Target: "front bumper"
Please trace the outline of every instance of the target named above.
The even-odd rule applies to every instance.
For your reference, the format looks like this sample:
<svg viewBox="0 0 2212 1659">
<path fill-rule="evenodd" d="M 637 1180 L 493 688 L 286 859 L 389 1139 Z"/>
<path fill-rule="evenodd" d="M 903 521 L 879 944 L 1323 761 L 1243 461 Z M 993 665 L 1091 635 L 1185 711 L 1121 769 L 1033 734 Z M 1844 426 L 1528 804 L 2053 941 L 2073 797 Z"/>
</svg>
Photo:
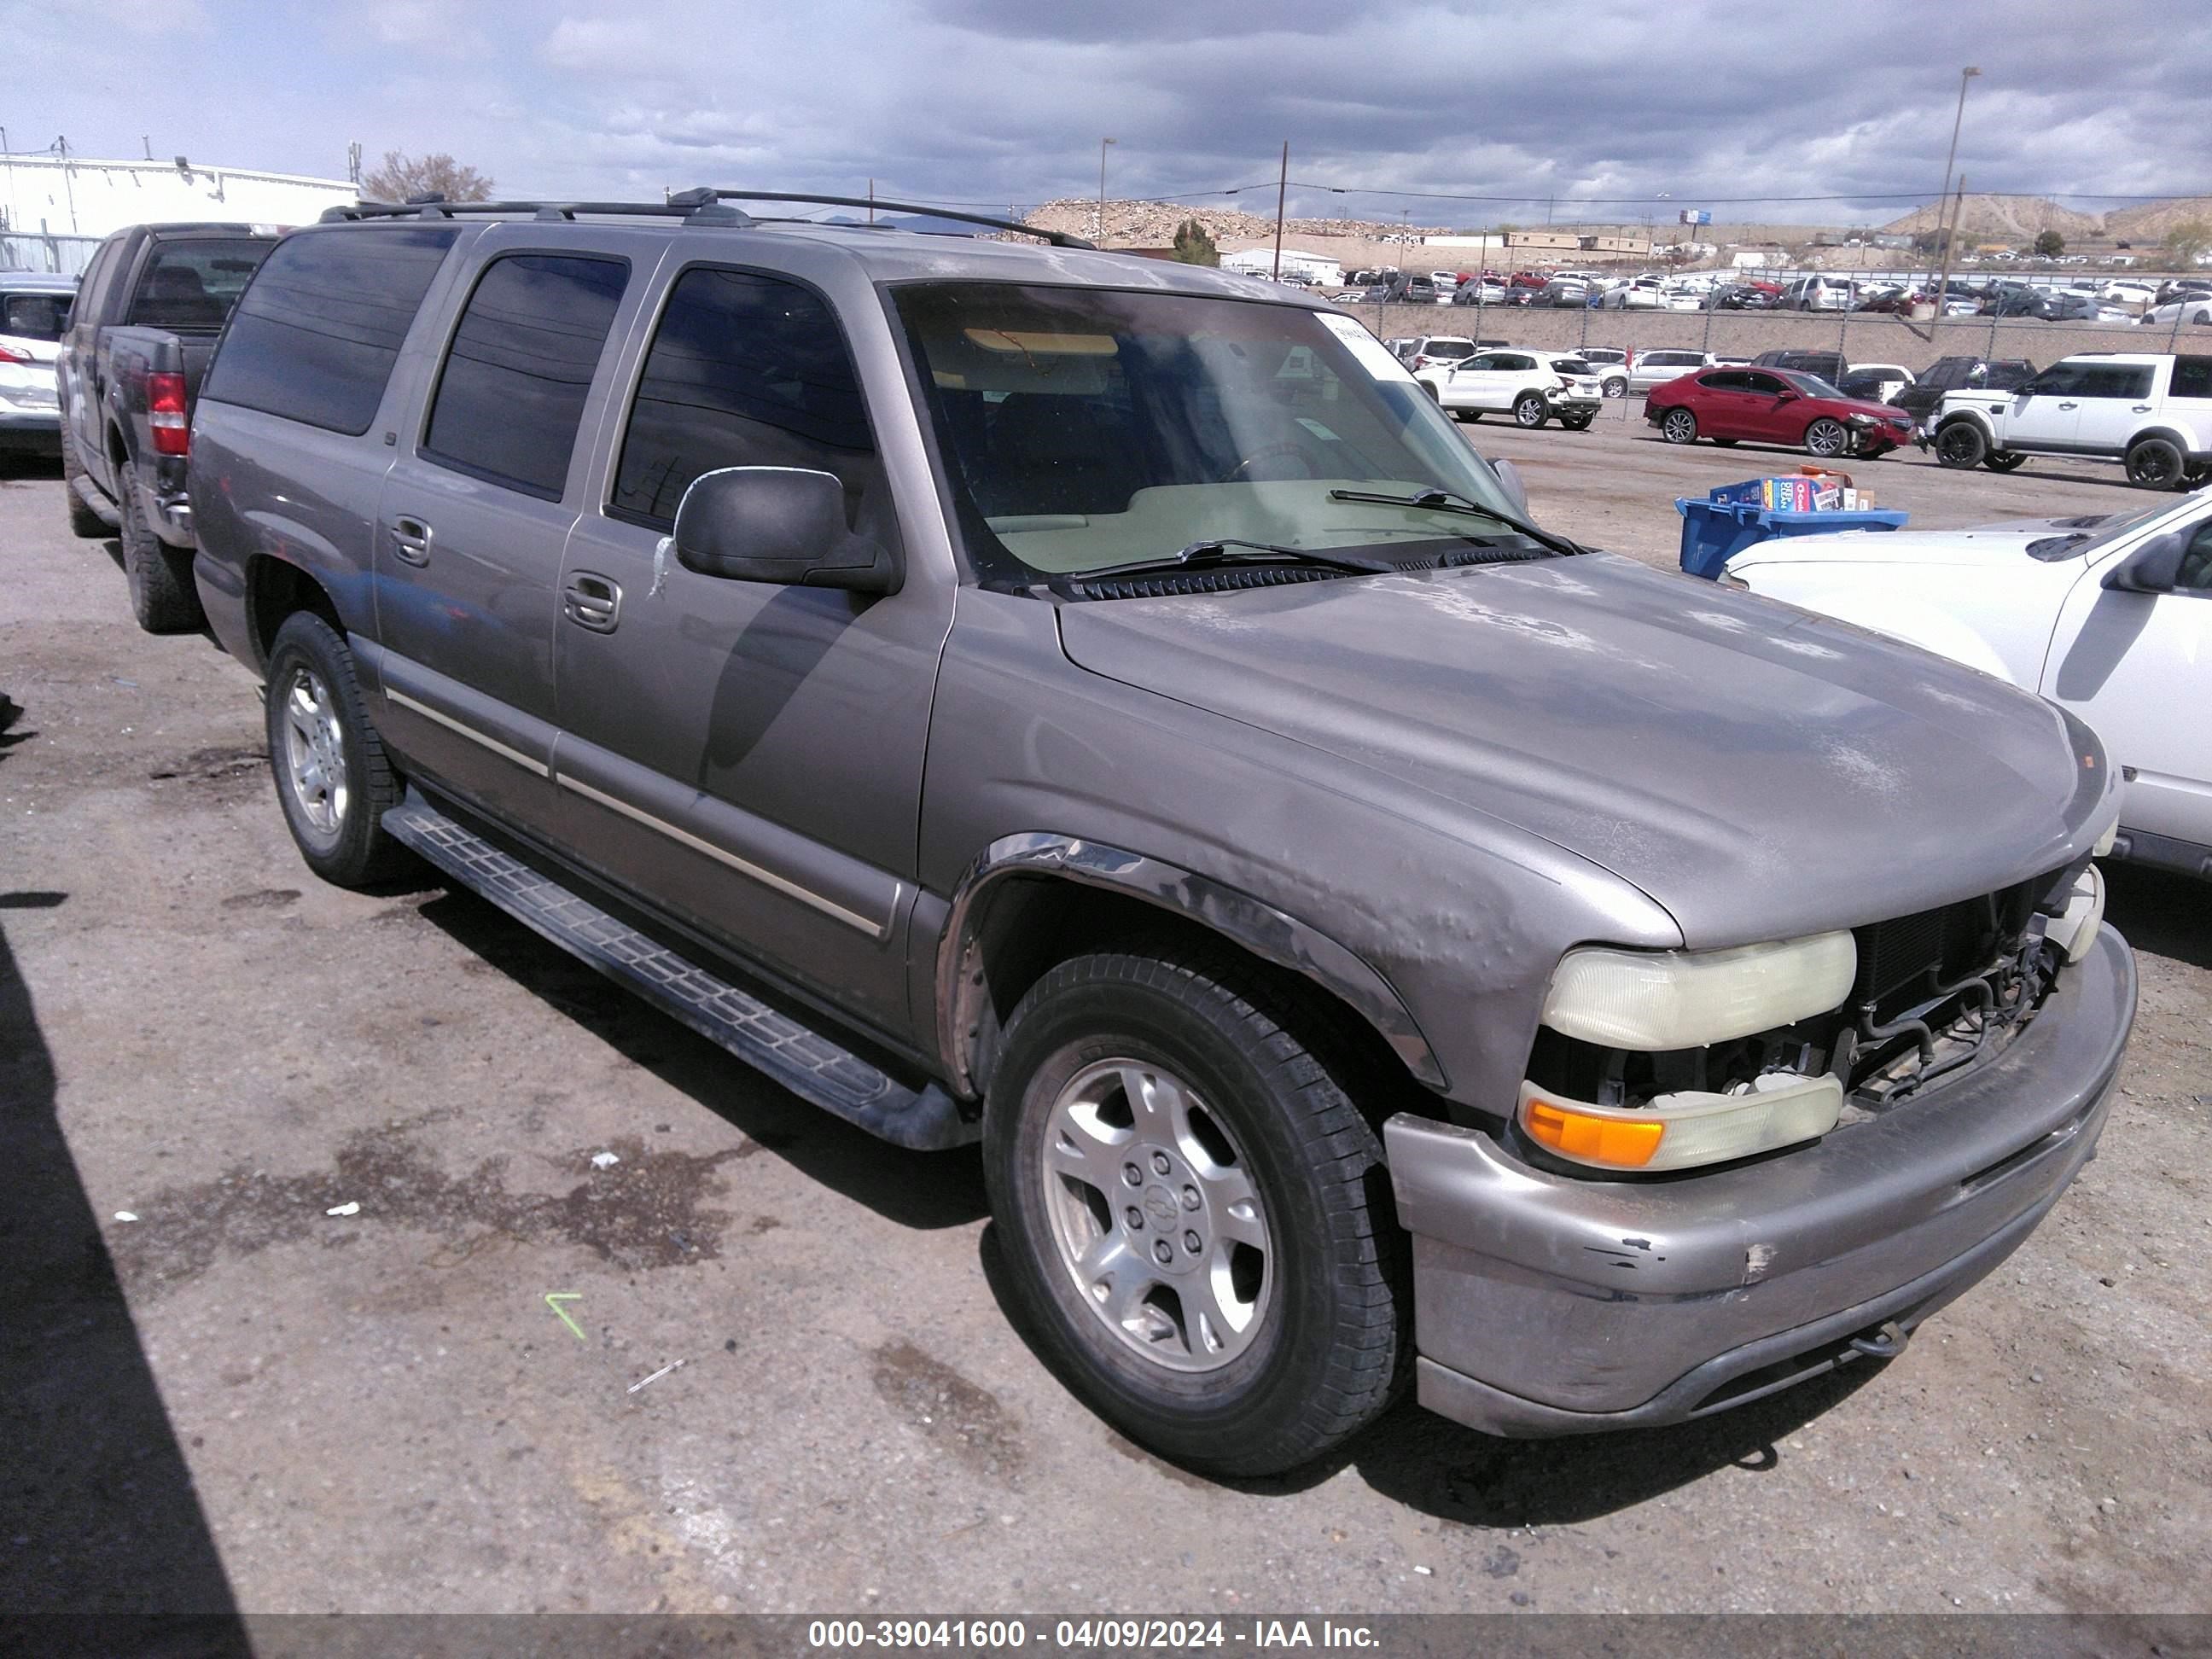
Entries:
<svg viewBox="0 0 2212 1659">
<path fill-rule="evenodd" d="M 1559 1176 L 1526 1164 L 1492 1134 L 1401 1114 L 1384 1126 L 1399 1218 L 1413 1238 L 1419 1399 L 1431 1410 L 1492 1434 L 1534 1437 L 1678 1422 L 1742 1403 L 1863 1357 L 1889 1358 L 1917 1324 L 1992 1270 L 2034 1227 L 2094 1152 L 2135 1012 L 2135 959 L 2109 925 L 2088 955 L 2066 974 L 2035 1018 L 1997 1060 L 1878 1119 L 1849 1127 L 1812 1146 L 1716 1171 L 1633 1183 Z"/>
</svg>

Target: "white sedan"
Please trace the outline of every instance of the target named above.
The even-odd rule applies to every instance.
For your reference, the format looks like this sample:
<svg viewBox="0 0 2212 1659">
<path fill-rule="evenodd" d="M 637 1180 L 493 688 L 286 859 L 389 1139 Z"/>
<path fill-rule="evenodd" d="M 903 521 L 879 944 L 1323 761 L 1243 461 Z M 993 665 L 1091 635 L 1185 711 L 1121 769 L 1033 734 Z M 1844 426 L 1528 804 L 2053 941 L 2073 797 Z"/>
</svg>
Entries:
<svg viewBox="0 0 2212 1659">
<path fill-rule="evenodd" d="M 1452 365 L 1434 365 L 1417 370 L 1415 378 L 1426 386 L 1442 408 L 1455 417 L 1478 419 L 1485 413 L 1510 413 L 1516 425 L 1533 430 L 1555 417 L 1569 430 L 1586 430 L 1602 406 L 1603 394 L 1598 374 L 1590 364 L 1570 354 L 1523 349 L 1494 349 L 1476 354 Z"/>
<path fill-rule="evenodd" d="M 2212 489 L 2124 515 L 1998 524 L 1956 532 L 1852 532 L 1758 542 L 1728 561 L 1722 581 L 1894 636 L 2040 693 L 2092 726 L 2126 781 L 2115 856 L 2212 879 L 2212 724 L 2200 716 L 2212 703 Z"/>
</svg>

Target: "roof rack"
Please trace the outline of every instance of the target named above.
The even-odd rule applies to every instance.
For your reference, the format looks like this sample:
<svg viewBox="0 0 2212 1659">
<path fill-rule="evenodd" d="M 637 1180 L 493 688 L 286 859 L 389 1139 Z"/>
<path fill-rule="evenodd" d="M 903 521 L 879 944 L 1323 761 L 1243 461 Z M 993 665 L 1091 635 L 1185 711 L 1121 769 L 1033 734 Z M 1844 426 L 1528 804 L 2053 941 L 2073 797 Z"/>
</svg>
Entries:
<svg viewBox="0 0 2212 1659">
<path fill-rule="evenodd" d="M 680 217 L 688 224 L 744 228 L 768 222 L 727 204 L 737 202 L 777 202 L 906 212 L 1035 237 L 1059 247 L 1093 251 L 1095 245 L 1084 238 L 1008 220 L 927 205 L 883 199 L 776 191 L 731 190 L 702 186 L 673 193 L 663 203 L 565 201 L 451 202 L 436 192 L 414 196 L 401 204 L 366 201 L 329 207 L 320 216 L 324 222 L 398 218 L 448 219 L 459 216 L 522 215 L 538 221 L 572 221 L 580 215 L 629 216 Z"/>
</svg>

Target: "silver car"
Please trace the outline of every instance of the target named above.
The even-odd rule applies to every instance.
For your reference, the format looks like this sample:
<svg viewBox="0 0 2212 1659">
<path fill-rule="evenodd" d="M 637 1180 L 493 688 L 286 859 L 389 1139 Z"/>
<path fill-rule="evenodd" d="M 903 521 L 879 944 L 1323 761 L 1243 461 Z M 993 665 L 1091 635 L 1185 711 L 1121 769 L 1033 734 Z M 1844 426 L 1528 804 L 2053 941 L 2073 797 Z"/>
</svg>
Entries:
<svg viewBox="0 0 2212 1659">
<path fill-rule="evenodd" d="M 608 212 L 548 204 L 350 208 L 277 244 L 237 305 L 200 394 L 190 468 L 199 587 L 215 636 L 259 679 L 277 804 L 307 866 L 334 883 L 367 884 L 416 856 L 830 1114 L 908 1149 L 979 1146 L 1003 1293 L 1050 1367 L 1123 1435 L 1197 1470 L 1251 1477 L 1321 1458 L 1404 1396 L 1492 1433 L 1547 1435 L 1680 1421 L 1889 1355 L 2027 1236 L 2094 1150 L 2134 1011 L 2133 957 L 2103 919 L 2093 852 L 2116 820 L 2118 784 L 2094 733 L 2029 693 L 1857 629 L 1581 547 L 1534 523 L 1510 469 L 1487 465 L 1379 340 L 1320 300 L 1280 285 L 1113 254 L 753 216 L 705 190 Z M 209 1015 L 261 1006 L 259 982 L 194 988 Z M 848 1339 L 826 1314 L 814 1331 L 827 1363 Z"/>
</svg>

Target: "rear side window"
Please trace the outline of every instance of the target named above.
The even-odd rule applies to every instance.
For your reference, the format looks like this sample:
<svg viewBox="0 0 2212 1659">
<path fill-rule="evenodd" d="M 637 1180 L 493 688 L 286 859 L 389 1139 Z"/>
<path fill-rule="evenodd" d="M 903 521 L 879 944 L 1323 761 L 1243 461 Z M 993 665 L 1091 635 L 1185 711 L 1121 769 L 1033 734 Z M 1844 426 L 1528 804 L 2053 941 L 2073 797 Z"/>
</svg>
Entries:
<svg viewBox="0 0 2212 1659">
<path fill-rule="evenodd" d="M 2171 379 L 2168 396 L 2175 398 L 2212 398 L 2212 357 L 2198 356 L 2180 356 L 2176 358 Z"/>
<path fill-rule="evenodd" d="M 703 472 L 729 466 L 766 465 L 830 471 L 865 501 L 880 471 L 860 386 L 841 333 L 824 301 L 798 284 L 751 273 L 695 267 L 675 282 L 646 359 L 619 459 L 610 514 L 629 521 L 666 531 L 686 489 Z"/>
<path fill-rule="evenodd" d="M 61 294 L 37 293 L 33 294 L 9 294 L 0 297 L 0 334 L 49 342 L 58 341 L 68 323 L 71 296 Z"/>
<path fill-rule="evenodd" d="M 408 329 L 458 230 L 453 228 L 379 228 L 313 232 L 287 238 L 270 253 L 238 305 L 208 374 L 202 396 L 349 435 L 359 435 L 372 423 Z"/>
<path fill-rule="evenodd" d="M 219 329 L 273 245 L 260 240 L 194 239 L 157 242 L 141 274 L 129 314 L 131 323 L 151 327 L 212 331 Z"/>
<path fill-rule="evenodd" d="M 500 256 L 486 266 L 463 311 L 434 394 L 422 455 L 445 466 L 551 501 L 560 499 L 590 386 L 628 280 L 629 263 L 616 258 L 521 253 Z"/>
</svg>

